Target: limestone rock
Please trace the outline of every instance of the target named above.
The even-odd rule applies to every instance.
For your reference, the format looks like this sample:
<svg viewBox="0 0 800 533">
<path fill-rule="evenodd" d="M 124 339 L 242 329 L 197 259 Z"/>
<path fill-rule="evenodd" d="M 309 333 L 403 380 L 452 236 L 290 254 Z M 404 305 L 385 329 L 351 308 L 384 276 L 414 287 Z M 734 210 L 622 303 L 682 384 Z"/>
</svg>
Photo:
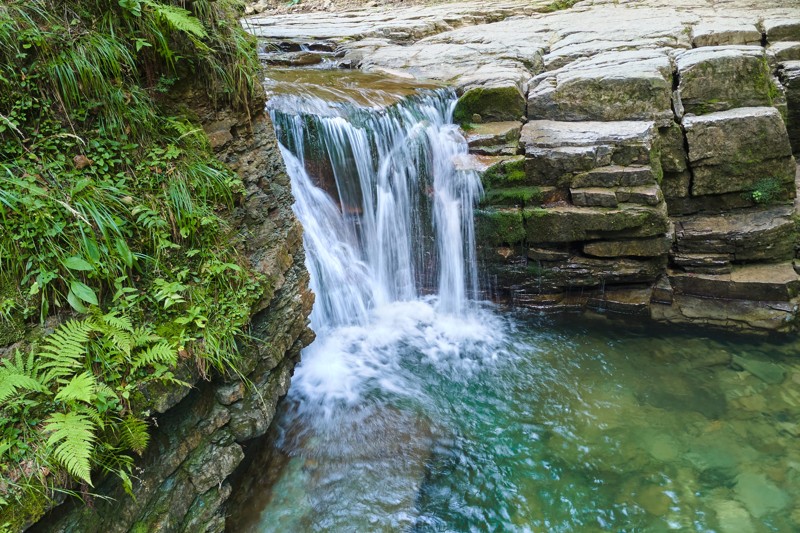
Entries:
<svg viewBox="0 0 800 533">
<path fill-rule="evenodd" d="M 689 159 L 694 175 L 692 195 L 716 194 L 752 190 L 759 181 L 770 179 L 779 184 L 792 183 L 794 179 L 795 167 L 785 125 L 779 111 L 770 107 L 741 108 L 699 116 L 686 116 L 683 121 L 689 149 Z"/>
<path fill-rule="evenodd" d="M 772 62 L 777 63 L 781 63 L 800 60 L 800 42 L 789 41 L 787 42 L 779 42 L 769 45 L 767 52 Z"/>
<path fill-rule="evenodd" d="M 658 144 L 660 151 L 660 161 L 663 172 L 668 173 L 678 173 L 686 171 L 688 167 L 687 162 L 687 157 L 684 134 L 681 128 L 678 124 L 672 122 L 667 127 L 658 127 Z"/>
<path fill-rule="evenodd" d="M 727 274 L 731 272 L 731 256 L 726 254 L 715 254 L 699 253 L 695 254 L 679 253 L 675 253 L 670 256 L 671 263 L 675 266 L 689 272 L 708 274 Z"/>
<path fill-rule="evenodd" d="M 507 122 L 495 122 L 476 124 L 472 124 L 468 131 L 466 131 L 465 136 L 471 153 L 491 155 L 499 154 L 506 155 L 515 155 L 518 150 L 520 131 L 523 123 L 515 121 Z"/>
<path fill-rule="evenodd" d="M 656 185 L 646 185 L 648 186 L 624 187 L 616 189 L 616 198 L 619 203 L 629 203 L 653 206 L 659 205 L 664 199 L 660 188 Z"/>
<path fill-rule="evenodd" d="M 655 120 L 668 123 L 672 120 L 671 102 L 672 80 L 672 67 L 665 51 L 651 50 L 633 50 L 617 52 L 607 52 L 573 62 L 557 70 L 541 74 L 532 80 L 528 98 L 528 117 L 532 119 L 542 119 L 572 121 L 588 121 Z"/>
<path fill-rule="evenodd" d="M 663 271 L 666 260 L 662 257 L 650 258 L 593 258 L 574 255 L 568 261 L 553 263 L 543 263 L 538 272 L 535 282 L 545 289 L 579 287 L 594 287 L 627 284 L 652 283 Z M 634 300 L 644 302 L 650 301 L 649 288 L 647 298 L 641 293 Z"/>
<path fill-rule="evenodd" d="M 560 250 L 548 248 L 534 247 L 528 249 L 527 256 L 530 259 L 534 261 L 564 261 L 569 259 L 570 255 L 567 250 Z"/>
<path fill-rule="evenodd" d="M 773 43 L 779 41 L 800 41 L 800 18 L 780 17 L 768 17 L 763 21 L 763 25 L 768 43 Z"/>
<path fill-rule="evenodd" d="M 652 168 L 648 166 L 630 166 L 626 167 L 618 166 L 607 166 L 597 168 L 576 176 L 571 180 L 571 185 L 576 188 L 587 187 L 634 187 L 650 185 L 656 183 Z"/>
<path fill-rule="evenodd" d="M 654 320 L 677 324 L 689 324 L 752 332 L 777 332 L 786 333 L 797 331 L 798 301 L 788 302 L 773 302 L 742 300 L 725 300 L 681 294 L 674 294 L 672 305 L 662 305 L 655 303 L 651 306 L 651 316 Z"/>
<path fill-rule="evenodd" d="M 673 214 L 673 204 L 672 200 L 676 199 L 685 198 L 690 195 L 691 177 L 691 173 L 687 170 L 682 172 L 665 172 L 662 178 L 661 185 L 661 189 L 666 200 L 671 214 Z M 676 214 L 681 214 L 680 210 L 676 210 Z"/>
<path fill-rule="evenodd" d="M 664 255 L 670 250 L 673 242 L 671 236 L 643 239 L 611 240 L 597 241 L 583 244 L 583 252 L 588 255 L 599 257 L 621 257 L 625 256 L 636 257 L 652 257 Z"/>
<path fill-rule="evenodd" d="M 800 60 L 795 61 L 789 61 L 784 63 L 780 72 L 780 76 L 786 90 L 786 95 L 788 111 L 787 120 L 787 129 L 791 145 L 794 152 L 800 152 Z"/>
<path fill-rule="evenodd" d="M 529 122 L 522 127 L 521 142 L 525 149 L 526 158 L 525 169 L 528 179 L 532 184 L 543 185 L 569 184 L 575 174 L 586 172 L 599 167 L 641 165 L 650 164 L 650 151 L 654 141 L 655 131 L 653 122 L 560 122 L 543 120 Z"/>
<path fill-rule="evenodd" d="M 588 207 L 618 207 L 617 195 L 614 190 L 602 188 L 571 188 L 570 192 L 572 203 L 577 206 Z"/>
<path fill-rule="evenodd" d="M 715 46 L 694 49 L 678 53 L 675 59 L 679 76 L 678 94 L 682 106 L 687 114 L 703 114 L 740 107 L 771 106 L 777 89 L 773 80 L 764 50 L 759 46 Z"/>
<path fill-rule="evenodd" d="M 594 208 L 567 206 L 559 206 L 548 208 L 527 209 L 523 211 L 528 242 L 532 243 L 575 242 L 612 237 L 646 237 L 666 234 L 668 227 L 666 209 L 627 205 L 616 208 Z"/>
<path fill-rule="evenodd" d="M 775 261 L 791 259 L 794 253 L 793 243 L 795 232 L 792 206 L 778 206 L 765 208 L 737 211 L 718 216 L 707 216 L 701 215 L 676 219 L 676 251 L 680 253 L 693 254 L 721 254 L 728 255 L 736 262 L 770 260 Z"/>
<path fill-rule="evenodd" d="M 671 285 L 677 293 L 713 298 L 730 299 L 778 301 L 788 302 L 797 296 L 800 286 L 800 277 L 794 270 L 790 262 L 773 264 L 734 265 L 730 273 L 713 275 L 696 273 L 672 272 L 669 275 Z"/>
<path fill-rule="evenodd" d="M 692 40 L 694 47 L 702 47 L 724 45 L 760 45 L 762 36 L 754 21 L 734 18 L 715 18 L 704 20 L 692 27 Z"/>
</svg>

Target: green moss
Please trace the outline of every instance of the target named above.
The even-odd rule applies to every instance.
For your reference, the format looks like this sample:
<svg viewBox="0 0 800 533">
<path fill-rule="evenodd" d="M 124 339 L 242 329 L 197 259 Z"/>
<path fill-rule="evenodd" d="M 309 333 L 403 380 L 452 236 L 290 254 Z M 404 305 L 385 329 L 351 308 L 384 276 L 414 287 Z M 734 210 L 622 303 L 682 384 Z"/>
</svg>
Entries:
<svg viewBox="0 0 800 533">
<path fill-rule="evenodd" d="M 24 498 L 20 498 L 18 502 L 14 505 L 5 506 L 0 509 L 0 531 L 6 531 L 2 528 L 7 528 L 6 530 L 12 532 L 22 531 L 40 519 L 50 508 L 51 500 L 45 495 L 43 487 L 41 490 L 27 490 Z"/>
<path fill-rule="evenodd" d="M 523 184 L 527 178 L 524 168 L 525 161 L 523 156 L 503 160 L 487 169 L 482 175 L 482 183 L 487 190 L 506 187 L 510 185 L 517 186 Z"/>
<path fill-rule="evenodd" d="M 558 11 L 568 9 L 575 5 L 579 0 L 555 0 L 547 5 L 543 7 L 535 10 L 542 13 L 549 13 Z"/>
<path fill-rule="evenodd" d="M 523 187 L 516 187 L 490 190 L 486 193 L 482 202 L 483 205 L 507 206 L 526 206 L 542 202 L 542 191 L 539 187 L 533 186 Z"/>
<path fill-rule="evenodd" d="M 479 114 L 484 121 L 496 121 L 517 120 L 525 114 L 525 98 L 516 86 L 506 86 L 504 87 L 486 88 L 480 87 L 469 89 L 459 98 L 454 111 L 454 121 L 459 124 L 467 124 L 471 122 L 474 114 Z"/>
<path fill-rule="evenodd" d="M 8 277 L 0 276 L 0 346 L 5 346 L 20 341 L 25 337 L 26 331 L 26 326 L 23 315 L 29 304 L 19 291 L 18 284 L 9 280 Z"/>
<path fill-rule="evenodd" d="M 517 209 L 509 209 L 499 210 L 485 209 L 476 211 L 475 216 L 476 235 L 477 243 L 481 246 L 494 246 L 513 245 L 524 241 L 526 235 L 521 211 Z"/>
</svg>

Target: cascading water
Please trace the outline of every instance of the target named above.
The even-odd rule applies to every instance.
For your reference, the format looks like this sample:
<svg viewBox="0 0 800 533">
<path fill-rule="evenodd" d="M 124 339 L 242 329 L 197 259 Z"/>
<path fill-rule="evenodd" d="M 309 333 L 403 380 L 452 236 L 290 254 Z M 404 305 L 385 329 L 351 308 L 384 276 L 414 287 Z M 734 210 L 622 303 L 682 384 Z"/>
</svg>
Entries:
<svg viewBox="0 0 800 533">
<path fill-rule="evenodd" d="M 456 126 L 448 123 L 456 100 L 450 90 L 428 91 L 380 111 L 347 105 L 332 105 L 322 100 L 285 96 L 272 101 L 272 113 L 296 199 L 295 211 L 303 225 L 313 289 L 318 299 L 311 320 L 316 329 L 367 322 L 369 310 L 393 302 L 414 300 L 423 290 L 433 288 L 438 296 L 437 310 L 461 315 L 468 309 L 468 298 L 477 295 L 477 276 L 472 209 L 483 190 L 476 172 L 456 169 L 455 157 L 467 155 L 467 145 Z M 309 171 L 321 170 L 332 175 L 339 203 L 315 185 Z M 437 277 L 436 287 L 428 286 Z M 318 183 L 326 177 L 316 176 Z"/>
<path fill-rule="evenodd" d="M 495 356 L 498 333 L 497 321 L 472 300 L 478 293 L 473 210 L 483 190 L 477 172 L 457 169 L 456 160 L 467 154 L 466 141 L 450 119 L 456 98 L 451 90 L 425 90 L 387 107 L 372 108 L 346 103 L 332 103 L 311 97 L 281 96 L 270 101 L 271 112 L 295 198 L 295 211 L 304 228 L 304 242 L 315 302 L 310 321 L 318 339 L 305 349 L 277 423 L 277 446 L 284 454 L 323 463 L 312 481 L 299 473 L 282 477 L 283 490 L 314 491 L 314 507 L 327 507 L 321 516 L 293 505 L 290 514 L 266 508 L 256 531 L 354 528 L 346 496 L 339 502 L 331 500 L 332 495 L 349 492 L 354 482 L 379 487 L 391 471 L 403 488 L 364 514 L 375 525 L 376 511 L 382 528 L 408 527 L 412 522 L 409 512 L 423 479 L 423 457 L 431 454 L 436 424 L 413 405 L 424 400 L 425 391 L 409 369 L 423 367 L 461 379 Z M 330 465 L 353 462 L 346 475 Z"/>
</svg>

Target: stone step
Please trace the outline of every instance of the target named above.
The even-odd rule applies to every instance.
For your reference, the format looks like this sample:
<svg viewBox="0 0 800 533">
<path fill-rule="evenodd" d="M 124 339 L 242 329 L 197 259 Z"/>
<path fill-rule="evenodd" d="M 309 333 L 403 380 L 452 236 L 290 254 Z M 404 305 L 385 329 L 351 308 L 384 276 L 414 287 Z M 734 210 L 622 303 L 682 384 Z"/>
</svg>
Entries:
<svg viewBox="0 0 800 533">
<path fill-rule="evenodd" d="M 696 254 L 674 253 L 670 255 L 671 264 L 685 271 L 704 274 L 728 274 L 731 270 L 731 256 L 727 254 Z"/>
<path fill-rule="evenodd" d="M 676 253 L 685 254 L 729 255 L 734 262 L 758 261 L 768 260 L 773 261 L 787 260 L 794 256 L 795 225 L 793 219 L 794 210 L 791 204 L 757 209 L 747 209 L 714 216 L 702 215 L 675 219 L 676 243 Z"/>
<path fill-rule="evenodd" d="M 521 132 L 521 142 L 525 152 L 525 169 L 527 182 L 534 185 L 550 185 L 571 186 L 575 176 L 600 167 L 642 165 L 650 165 L 650 153 L 655 141 L 656 129 L 653 121 L 581 122 L 563 122 L 544 120 L 533 120 L 524 125 Z"/>
<path fill-rule="evenodd" d="M 621 203 L 629 203 L 643 205 L 655 206 L 661 203 L 664 199 L 660 188 L 656 185 L 648 185 L 650 186 L 626 187 L 617 189 L 616 192 L 617 201 Z"/>
<path fill-rule="evenodd" d="M 584 207 L 616 207 L 621 203 L 628 203 L 654 206 L 660 204 L 663 200 L 663 196 L 660 189 L 656 184 L 651 186 L 627 187 L 614 189 L 594 187 L 582 188 L 571 188 L 570 193 L 573 205 Z"/>
<path fill-rule="evenodd" d="M 588 255 L 599 257 L 654 257 L 667 254 L 672 246 L 674 237 L 672 233 L 663 236 L 641 239 L 609 240 L 589 242 L 583 245 L 583 252 Z"/>
<path fill-rule="evenodd" d="M 537 243 L 569 242 L 628 237 L 647 237 L 667 234 L 669 226 L 665 205 L 649 207 L 625 204 L 615 208 L 560 206 L 545 208 L 524 209 L 522 215 L 524 219 L 528 242 Z"/>
<path fill-rule="evenodd" d="M 571 183 L 572 186 L 577 188 L 590 187 L 631 187 L 655 184 L 656 180 L 651 166 L 629 166 L 625 167 L 612 165 L 593 169 L 585 173 L 580 174 L 574 177 Z"/>
<path fill-rule="evenodd" d="M 761 45 L 762 33 L 752 20 L 746 20 L 724 17 L 703 17 L 702 21 L 692 27 L 692 43 L 694 48 L 725 45 Z"/>
<path fill-rule="evenodd" d="M 740 108 L 698 116 L 687 116 L 683 120 L 689 150 L 688 155 L 693 174 L 691 195 L 715 195 L 733 192 L 748 192 L 765 187 L 772 183 L 777 187 L 794 182 L 795 165 L 787 131 L 782 117 L 777 109 L 770 107 Z"/>
<path fill-rule="evenodd" d="M 786 302 L 796 297 L 800 288 L 800 277 L 794 269 L 791 261 L 775 264 L 733 265 L 730 273 L 717 275 L 680 272 L 672 270 L 668 272 L 670 283 L 676 293 L 711 298 L 718 298 L 732 300 L 781 301 Z"/>
<path fill-rule="evenodd" d="M 772 302 L 745 300 L 733 300 L 719 299 L 682 294 L 675 294 L 673 301 L 668 305 L 654 303 L 651 307 L 651 316 L 654 320 L 676 324 L 689 324 L 695 326 L 708 326 L 721 328 L 727 331 L 736 330 L 751 332 L 775 332 L 788 333 L 796 330 L 797 300 L 785 302 L 780 301 Z"/>
<path fill-rule="evenodd" d="M 516 155 L 519 149 L 519 145 L 520 131 L 522 127 L 522 123 L 517 121 L 507 121 L 505 122 L 496 122 L 477 124 L 471 124 L 469 128 L 464 133 L 471 153 L 490 155 Z"/>
<path fill-rule="evenodd" d="M 680 116 L 682 112 L 699 115 L 741 107 L 771 106 L 777 90 L 766 57 L 764 49 L 759 44 L 754 46 L 707 46 L 681 52 L 675 56 L 679 79 L 676 108 Z"/>
<path fill-rule="evenodd" d="M 800 41 L 788 41 L 786 42 L 778 42 L 770 44 L 767 49 L 767 53 L 773 63 L 781 63 L 789 61 L 795 61 L 800 60 Z"/>
<path fill-rule="evenodd" d="M 570 121 L 600 120 L 605 121 L 636 120 L 654 120 L 665 123 L 671 122 L 673 115 L 671 105 L 672 81 L 672 68 L 670 59 L 665 50 L 647 49 L 605 52 L 575 61 L 564 67 L 534 77 L 529 92 L 527 109 L 529 118 Z"/>
<path fill-rule="evenodd" d="M 764 19 L 763 24 L 768 43 L 772 43 L 780 41 L 800 41 L 800 19 L 789 16 L 782 17 L 778 16 L 772 16 Z"/>
</svg>

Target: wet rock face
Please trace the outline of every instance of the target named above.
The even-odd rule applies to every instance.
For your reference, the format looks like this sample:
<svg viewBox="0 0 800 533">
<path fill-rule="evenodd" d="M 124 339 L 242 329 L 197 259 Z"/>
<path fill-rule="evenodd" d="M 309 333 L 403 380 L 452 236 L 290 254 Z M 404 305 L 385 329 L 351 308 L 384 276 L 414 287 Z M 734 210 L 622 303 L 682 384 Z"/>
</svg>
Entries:
<svg viewBox="0 0 800 533">
<path fill-rule="evenodd" d="M 95 492 L 110 499 L 94 499 L 92 507 L 63 505 L 34 527 L 34 531 L 124 532 L 128 531 L 169 532 L 222 532 L 226 525 L 225 505 L 231 493 L 229 478 L 244 458 L 243 443 L 265 433 L 274 415 L 278 399 L 287 392 L 291 375 L 301 349 L 312 340 L 307 320 L 314 299 L 308 288 L 308 274 L 305 268 L 301 229 L 291 210 L 292 198 L 290 186 L 269 119 L 257 109 L 252 110 L 252 120 L 227 112 L 213 113 L 202 96 L 190 94 L 185 98 L 198 112 L 220 157 L 242 176 L 246 189 L 234 215 L 240 230 L 248 234 L 246 253 L 253 264 L 268 277 L 269 283 L 252 317 L 252 344 L 242 347 L 241 371 L 246 380 L 215 378 L 208 382 L 199 380 L 197 371 L 179 377 L 195 384 L 187 394 L 174 395 L 170 390 L 151 391 L 159 412 L 154 414 L 155 429 L 150 446 L 137 464 L 133 489 L 135 500 L 125 494 L 116 478 L 100 484 Z"/>
<path fill-rule="evenodd" d="M 460 98 L 453 119 L 463 125 L 475 161 L 464 166 L 481 169 L 486 194 L 476 215 L 479 254 L 500 298 L 535 308 L 576 309 L 591 307 L 649 315 L 658 320 L 748 330 L 794 331 L 798 314 L 792 265 L 797 239 L 794 208 L 796 163 L 791 153 L 800 150 L 800 7 L 781 0 L 679 1 L 649 0 L 627 3 L 614 0 L 586 0 L 559 12 L 542 12 L 537 3 L 509 2 L 499 6 L 494 21 L 475 14 L 494 8 L 480 0 L 432 7 L 308 15 L 302 23 L 279 17 L 252 19 L 253 32 L 268 39 L 336 40 L 342 60 L 365 70 L 444 82 L 455 87 Z"/>
</svg>

